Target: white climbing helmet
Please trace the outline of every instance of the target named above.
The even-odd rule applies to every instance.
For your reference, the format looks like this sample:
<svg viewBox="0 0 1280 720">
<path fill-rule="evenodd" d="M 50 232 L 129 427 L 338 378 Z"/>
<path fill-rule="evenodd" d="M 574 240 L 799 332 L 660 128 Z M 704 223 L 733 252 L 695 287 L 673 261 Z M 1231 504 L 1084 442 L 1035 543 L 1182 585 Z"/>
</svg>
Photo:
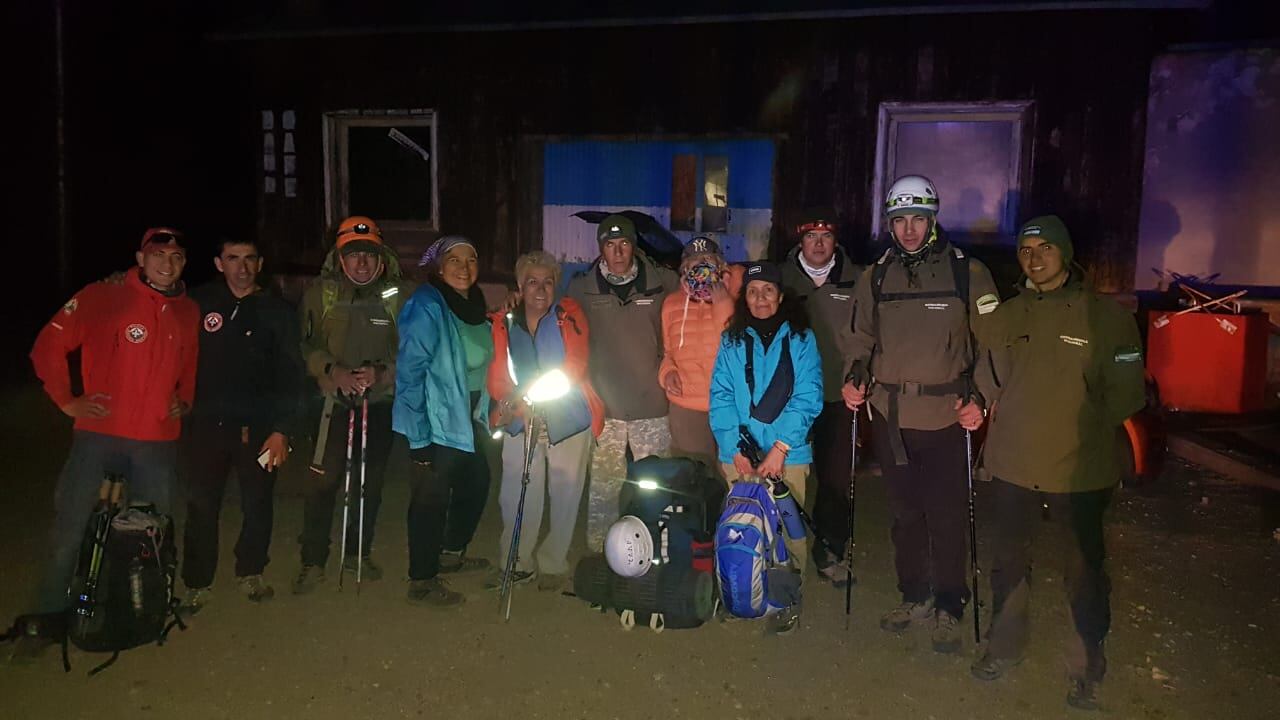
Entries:
<svg viewBox="0 0 1280 720">
<path fill-rule="evenodd" d="M 933 184 L 928 178 L 918 175 L 908 175 L 897 179 L 889 188 L 885 201 L 885 214 L 890 218 L 900 215 L 925 213 L 935 216 L 939 209 L 939 197 Z"/>
<path fill-rule="evenodd" d="M 631 514 L 622 517 L 611 526 L 607 534 L 604 549 L 607 562 L 611 569 L 620 576 L 628 578 L 640 577 L 647 573 L 653 563 L 653 540 L 648 528 L 642 520 Z"/>
</svg>

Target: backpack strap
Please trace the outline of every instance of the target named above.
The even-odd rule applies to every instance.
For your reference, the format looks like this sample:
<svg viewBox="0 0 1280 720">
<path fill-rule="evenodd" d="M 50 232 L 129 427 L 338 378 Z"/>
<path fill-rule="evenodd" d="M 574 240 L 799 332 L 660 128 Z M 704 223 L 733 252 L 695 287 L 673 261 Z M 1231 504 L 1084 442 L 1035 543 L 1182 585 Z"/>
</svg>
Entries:
<svg viewBox="0 0 1280 720">
<path fill-rule="evenodd" d="M 964 321 L 969 334 L 970 357 L 966 368 L 956 380 L 938 384 L 905 383 L 897 385 L 880 385 L 888 393 L 887 419 L 890 444 L 896 465 L 904 465 L 909 462 L 898 421 L 900 395 L 940 396 L 957 394 L 966 400 L 972 393 L 976 346 L 969 323 L 970 271 L 970 259 L 957 247 L 952 245 L 949 261 L 953 277 L 953 288 L 949 291 L 939 291 L 919 293 L 883 293 L 882 286 L 888 270 L 892 249 L 887 250 L 872 269 L 873 324 L 877 341 L 879 336 L 879 306 L 882 301 L 915 300 L 955 297 L 961 300 L 964 313 Z"/>
</svg>

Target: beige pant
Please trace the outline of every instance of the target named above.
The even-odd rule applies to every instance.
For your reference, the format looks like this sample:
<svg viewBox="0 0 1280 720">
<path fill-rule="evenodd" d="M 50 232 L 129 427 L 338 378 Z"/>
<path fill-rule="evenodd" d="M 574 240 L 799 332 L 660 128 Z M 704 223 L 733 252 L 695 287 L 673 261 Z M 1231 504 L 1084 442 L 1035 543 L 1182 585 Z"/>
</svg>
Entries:
<svg viewBox="0 0 1280 720">
<path fill-rule="evenodd" d="M 807 463 L 798 465 L 784 465 L 783 479 L 797 503 L 802 507 L 806 507 L 805 502 L 805 493 L 810 467 Z M 783 532 L 785 546 L 794 559 L 803 579 L 809 557 L 807 535 L 799 539 L 792 539 Z M 743 476 L 730 464 L 721 463 L 721 467 L 724 477 L 729 479 L 730 484 Z"/>
</svg>

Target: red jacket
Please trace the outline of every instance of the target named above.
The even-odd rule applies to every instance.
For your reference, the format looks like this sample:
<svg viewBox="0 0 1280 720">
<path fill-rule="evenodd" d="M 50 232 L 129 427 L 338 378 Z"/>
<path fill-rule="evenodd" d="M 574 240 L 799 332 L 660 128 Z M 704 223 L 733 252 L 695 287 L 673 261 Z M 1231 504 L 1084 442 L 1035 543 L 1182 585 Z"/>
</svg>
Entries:
<svg viewBox="0 0 1280 720">
<path fill-rule="evenodd" d="M 80 290 L 40 331 L 30 355 L 36 373 L 51 399 L 60 407 L 73 400 L 67 354 L 80 348 L 84 395 L 105 394 L 110 416 L 100 419 L 83 417 L 75 420 L 75 429 L 143 441 L 172 441 L 180 435 L 180 419 L 167 416 L 173 395 L 189 405 L 193 402 L 200 321 L 198 306 L 184 294 L 168 298 L 146 285 L 137 271 L 129 272 L 123 284 L 93 283 Z"/>
<path fill-rule="evenodd" d="M 563 371 L 573 383 L 580 385 L 586 398 L 591 415 L 593 436 L 598 437 L 604 426 L 604 404 L 591 385 L 587 373 L 589 331 L 585 315 L 580 305 L 571 298 L 563 297 L 557 301 L 563 313 L 557 320 L 565 348 Z M 491 396 L 498 400 L 509 400 L 515 387 L 507 368 L 508 344 L 508 330 L 502 313 L 491 313 L 494 347 L 494 355 L 487 372 L 487 387 Z"/>
</svg>

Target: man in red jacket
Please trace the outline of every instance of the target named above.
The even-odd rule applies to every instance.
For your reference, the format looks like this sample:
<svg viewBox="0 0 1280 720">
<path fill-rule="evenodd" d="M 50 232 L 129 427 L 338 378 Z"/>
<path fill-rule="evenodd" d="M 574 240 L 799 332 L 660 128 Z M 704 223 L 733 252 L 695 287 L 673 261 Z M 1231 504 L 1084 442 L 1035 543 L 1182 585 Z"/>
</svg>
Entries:
<svg viewBox="0 0 1280 720">
<path fill-rule="evenodd" d="M 187 259 L 181 234 L 169 228 L 152 228 L 145 233 L 135 259 L 139 267 L 118 284 L 99 282 L 88 285 L 67 302 L 40 332 L 30 355 L 35 370 L 49 396 L 65 414 L 75 419 L 72 446 L 55 491 L 55 520 L 50 536 L 50 551 L 34 612 L 56 613 L 67 608 L 67 593 L 80 541 L 105 472 L 122 473 L 130 500 L 153 502 L 161 512 L 169 513 L 176 472 L 176 445 L 182 417 L 190 408 L 194 395 L 199 323 L 199 309 L 187 296 L 180 278 Z M 34 626 L 15 649 L 15 659 L 33 658 L 48 643 Z M 84 393 L 73 396 L 67 355 L 80 349 Z"/>
</svg>

